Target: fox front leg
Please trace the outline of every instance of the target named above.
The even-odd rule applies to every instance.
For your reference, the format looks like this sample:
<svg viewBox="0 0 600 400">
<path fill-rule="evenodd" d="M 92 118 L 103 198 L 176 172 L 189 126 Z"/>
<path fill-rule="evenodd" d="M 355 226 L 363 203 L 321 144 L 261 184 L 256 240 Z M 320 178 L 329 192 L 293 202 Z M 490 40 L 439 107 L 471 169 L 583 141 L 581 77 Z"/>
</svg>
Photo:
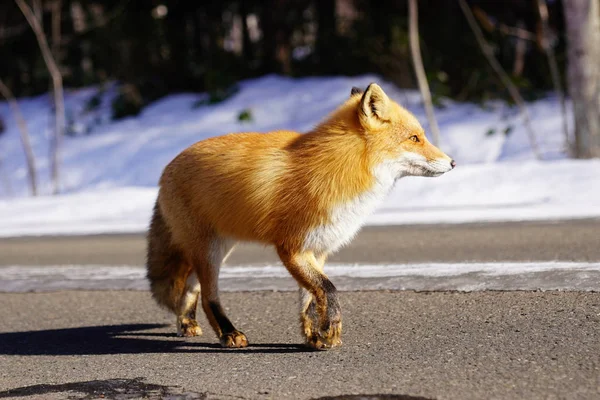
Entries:
<svg viewBox="0 0 600 400">
<path fill-rule="evenodd" d="M 323 272 L 321 266 L 312 252 L 289 252 L 282 249 L 277 249 L 283 263 L 302 288 L 303 292 L 301 292 L 302 300 L 301 316 L 302 330 L 308 346 L 317 349 L 323 350 L 342 345 L 341 339 L 342 325 L 341 310 L 337 297 L 337 291 L 335 287 Z"/>
</svg>

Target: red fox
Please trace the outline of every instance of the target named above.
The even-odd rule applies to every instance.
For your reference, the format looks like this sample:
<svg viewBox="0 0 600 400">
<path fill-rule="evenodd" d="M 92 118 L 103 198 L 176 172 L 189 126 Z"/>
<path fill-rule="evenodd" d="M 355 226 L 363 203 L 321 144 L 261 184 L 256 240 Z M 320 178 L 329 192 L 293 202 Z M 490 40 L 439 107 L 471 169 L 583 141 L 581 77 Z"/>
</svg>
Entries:
<svg viewBox="0 0 600 400">
<path fill-rule="evenodd" d="M 373 83 L 364 91 L 353 87 L 349 99 L 313 130 L 304 134 L 288 131 L 264 133 L 236 133 L 207 139 L 196 143 L 184 150 L 166 166 L 160 179 L 160 187 L 148 233 L 147 273 L 154 299 L 177 315 L 177 332 L 179 336 L 196 336 L 202 333 L 195 318 L 198 296 L 209 322 L 224 347 L 246 347 L 249 341 L 228 319 L 219 300 L 218 279 L 220 267 L 238 241 L 253 241 L 274 246 L 283 264 L 299 284 L 301 296 L 300 321 L 306 344 L 314 349 L 327 349 L 341 345 L 342 317 L 335 287 L 325 273 L 323 267 L 327 257 L 351 241 L 369 216 L 382 201 L 398 179 L 405 176 L 439 176 L 453 169 L 456 162 L 428 141 L 421 126 L 413 115 L 389 98 L 379 86 Z"/>
</svg>

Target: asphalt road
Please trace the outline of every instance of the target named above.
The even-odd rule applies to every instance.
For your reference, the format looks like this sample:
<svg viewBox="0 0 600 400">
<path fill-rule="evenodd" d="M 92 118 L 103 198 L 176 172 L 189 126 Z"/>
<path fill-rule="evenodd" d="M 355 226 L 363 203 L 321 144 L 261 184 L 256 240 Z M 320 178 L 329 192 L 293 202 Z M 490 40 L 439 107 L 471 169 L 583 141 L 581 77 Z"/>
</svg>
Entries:
<svg viewBox="0 0 600 400">
<path fill-rule="evenodd" d="M 308 352 L 301 345 L 297 315 L 297 295 L 292 292 L 224 292 L 223 303 L 235 324 L 248 335 L 251 347 L 239 350 L 220 349 L 203 316 L 199 319 L 206 335 L 188 340 L 175 337 L 172 316 L 157 307 L 146 291 L 78 291 L 39 293 L 0 293 L 0 398 L 54 399 L 73 398 L 169 398 L 173 399 L 288 398 L 309 399 L 330 396 L 352 399 L 600 399 L 600 292 L 423 292 L 401 291 L 342 292 L 340 296 L 344 317 L 344 347 L 328 352 Z M 373 263 L 393 262 L 600 261 L 600 221 L 574 221 L 557 223 L 545 223 L 369 228 L 362 232 L 352 245 L 332 258 L 332 262 Z M 142 265 L 145 242 L 140 235 L 0 239 L 0 266 L 73 264 Z M 256 246 L 245 246 L 235 252 L 228 264 L 274 262 L 274 253 Z"/>
<path fill-rule="evenodd" d="M 400 399 L 600 399 L 600 294 L 577 292 L 485 292 L 466 293 L 446 292 L 345 292 L 340 296 L 344 317 L 344 346 L 338 350 L 326 352 L 310 352 L 301 347 L 295 293 L 225 293 L 223 300 L 234 323 L 249 336 L 250 348 L 237 350 L 221 349 L 204 319 L 199 320 L 206 335 L 190 339 L 175 338 L 171 316 L 156 307 L 147 292 L 70 292 L 26 294 L 0 294 L 2 330 L 0 339 L 0 398 L 111 398 L 134 398 L 170 395 L 176 398 L 244 399 L 283 398 L 305 399 L 345 395 L 381 395 L 375 398 Z"/>
<path fill-rule="evenodd" d="M 511 261 L 600 261 L 600 219 L 561 222 L 505 223 L 474 225 L 405 226 L 395 227 L 369 227 L 364 229 L 351 244 L 329 259 L 330 262 L 354 263 L 382 263 L 455 262 L 478 261 L 482 262 Z M 145 240 L 143 235 L 101 235 L 74 237 L 42 237 L 6 238 L 0 239 L 0 265 L 46 265 L 69 264 L 124 265 L 144 265 Z M 255 245 L 240 245 L 228 260 L 229 266 L 278 261 L 273 249 Z"/>
</svg>

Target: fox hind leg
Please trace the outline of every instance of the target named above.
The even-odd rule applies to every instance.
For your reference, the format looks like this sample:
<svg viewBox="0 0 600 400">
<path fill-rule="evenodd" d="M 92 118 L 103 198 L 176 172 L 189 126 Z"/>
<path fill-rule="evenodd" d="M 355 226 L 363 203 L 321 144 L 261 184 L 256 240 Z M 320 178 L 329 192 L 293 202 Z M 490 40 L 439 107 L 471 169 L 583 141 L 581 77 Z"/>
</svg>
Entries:
<svg viewBox="0 0 600 400">
<path fill-rule="evenodd" d="M 200 293 L 200 283 L 195 272 L 192 271 L 187 279 L 185 288 L 179 303 L 177 315 L 177 336 L 190 337 L 202 335 L 202 331 L 196 319 L 196 312 L 198 300 Z"/>
<path fill-rule="evenodd" d="M 201 285 L 201 296 L 202 306 L 209 322 L 219 339 L 222 347 L 237 348 L 248 346 L 248 341 L 245 334 L 235 328 L 225 313 L 221 304 L 219 296 L 218 277 L 221 265 L 233 249 L 236 244 L 219 237 L 213 237 L 210 241 L 209 245 L 202 249 L 196 261 L 196 269 Z"/>
</svg>

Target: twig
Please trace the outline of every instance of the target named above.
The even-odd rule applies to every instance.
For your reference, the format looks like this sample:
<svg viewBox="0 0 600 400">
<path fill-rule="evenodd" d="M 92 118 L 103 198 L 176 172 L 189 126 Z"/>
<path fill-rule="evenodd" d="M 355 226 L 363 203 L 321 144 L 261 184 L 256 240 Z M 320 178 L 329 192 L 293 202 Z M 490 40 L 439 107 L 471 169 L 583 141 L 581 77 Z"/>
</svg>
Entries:
<svg viewBox="0 0 600 400">
<path fill-rule="evenodd" d="M 485 39 L 482 32 L 475 19 L 471 10 L 465 0 L 459 0 L 459 4 L 474 34 L 482 52 L 491 66 L 498 75 L 503 84 L 509 92 L 513 100 L 519 108 L 532 150 L 536 158 L 541 160 L 542 158 L 537 145 L 535 134 L 532 128 L 529 114 L 525 103 L 518 90 L 495 57 L 492 49 Z"/>
<path fill-rule="evenodd" d="M 37 196 L 37 176 L 35 164 L 35 157 L 32 148 L 26 123 L 22 115 L 18 104 L 9 88 L 4 83 L 0 78 L 0 93 L 7 101 L 15 118 L 20 134 L 21 141 L 26 159 L 29 180 L 31 192 L 33 196 Z"/>
<path fill-rule="evenodd" d="M 508 26 L 504 24 L 499 24 L 498 28 L 500 32 L 506 35 L 513 36 L 523 40 L 536 41 L 536 38 L 535 34 L 524 29 L 519 27 L 514 27 Z"/>
<path fill-rule="evenodd" d="M 409 0 L 409 38 L 412 58 L 414 68 L 418 83 L 419 88 L 423 99 L 430 128 L 433 135 L 433 141 L 434 145 L 438 146 L 440 141 L 440 131 L 435 116 L 430 90 L 424 68 L 420 50 L 418 27 L 418 11 L 417 0 Z"/>
<path fill-rule="evenodd" d="M 562 122 L 566 148 L 570 154 L 572 151 L 572 146 L 569 134 L 567 119 L 567 111 L 565 98 L 561 83 L 559 71 L 555 55 L 554 50 L 550 44 L 549 38 L 550 36 L 548 20 L 549 16 L 546 1 L 544 0 L 537 0 L 537 8 L 541 23 L 542 31 L 541 45 L 545 52 L 547 57 L 554 89 L 559 100 L 561 106 Z"/>
<path fill-rule="evenodd" d="M 533 41 L 533 42 L 537 41 L 536 35 L 532 32 L 528 31 L 522 27 L 514 27 L 498 22 L 494 22 L 482 9 L 478 7 L 474 7 L 473 14 L 479 21 L 484 28 L 487 32 L 492 32 L 496 29 L 505 35 L 512 36 L 524 40 Z"/>
<path fill-rule="evenodd" d="M 53 56 L 40 23 L 27 3 L 23 0 L 15 0 L 28 22 L 34 32 L 44 60 L 52 79 L 54 96 L 55 114 L 55 133 L 52 145 L 51 170 L 53 185 L 53 193 L 57 194 L 60 188 L 59 179 L 59 174 L 60 152 L 63 136 L 65 116 L 63 93 L 63 84 L 61 72 Z"/>
</svg>

